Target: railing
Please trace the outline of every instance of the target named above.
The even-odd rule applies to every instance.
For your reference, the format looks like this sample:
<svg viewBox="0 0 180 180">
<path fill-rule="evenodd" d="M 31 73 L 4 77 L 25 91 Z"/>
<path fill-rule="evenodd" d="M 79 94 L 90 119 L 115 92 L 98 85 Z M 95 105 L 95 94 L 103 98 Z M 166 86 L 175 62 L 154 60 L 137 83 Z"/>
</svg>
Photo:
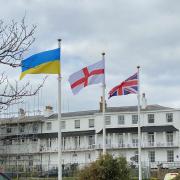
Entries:
<svg viewBox="0 0 180 180">
<path fill-rule="evenodd" d="M 154 143 L 150 142 L 152 143 L 142 143 L 142 146 L 140 147 L 145 148 L 149 148 L 154 147 L 158 148 L 159 146 L 159 148 L 164 147 L 178 147 L 178 144 L 176 143 Z M 122 148 L 126 149 L 131 148 L 136 148 L 138 147 L 138 143 L 134 143 L 128 144 L 120 143 L 122 144 L 107 144 L 106 147 L 108 149 L 115 149 Z M 96 149 L 101 149 L 104 147 L 100 144 L 98 145 L 96 145 Z"/>
<path fill-rule="evenodd" d="M 4 154 L 21 154 L 19 153 L 23 154 L 27 154 L 30 153 L 30 154 L 39 152 L 39 148 L 37 143 L 30 143 L 32 144 L 27 144 L 11 145 L 7 145 L 3 146 L 3 150 Z"/>
<path fill-rule="evenodd" d="M 90 145 L 86 146 L 82 146 L 70 147 L 62 147 L 62 151 L 80 151 L 87 150 L 91 150 L 95 149 L 95 145 Z M 58 147 L 56 146 L 51 147 L 41 146 L 39 150 L 41 152 L 57 152 L 58 151 Z"/>
<path fill-rule="evenodd" d="M 39 143 L 28 143 L 30 144 L 23 143 L 25 144 L 13 145 L 15 144 L 10 145 L 6 145 L 0 150 L 2 151 L 8 153 L 6 154 L 21 153 L 40 153 L 57 152 L 58 150 L 58 146 L 56 145 L 50 146 L 52 147 L 48 147 L 45 145 L 39 145 Z M 98 150 L 102 150 L 103 147 L 102 144 L 97 144 L 99 145 L 92 144 L 94 145 L 74 146 L 64 147 L 63 145 L 62 150 L 63 152 L 70 151 L 81 151 Z M 179 144 L 170 142 L 171 143 L 154 143 L 150 142 L 152 143 L 142 143 L 142 148 L 156 148 L 173 147 L 178 147 L 178 145 Z M 120 144 L 107 144 L 106 147 L 108 149 L 129 149 L 138 148 L 138 144 L 136 143 L 127 144 L 123 143 L 118 143 Z"/>
<path fill-rule="evenodd" d="M 68 147 L 62 147 L 62 151 L 64 152 L 69 151 L 80 151 L 101 149 L 103 148 L 102 144 L 97 144 L 99 145 L 92 144 L 94 145 L 82 146 L 78 146 L 72 147 L 74 146 Z M 125 149 L 134 148 L 138 148 L 138 144 L 137 143 L 127 144 L 122 143 L 118 144 L 106 144 L 106 148 L 109 149 Z M 162 144 L 156 143 L 143 143 L 142 146 L 142 148 L 160 147 L 176 147 L 179 145 L 175 144 L 161 143 Z M 58 147 L 56 146 L 49 147 L 41 146 L 39 149 L 39 151 L 43 153 L 44 152 L 56 152 L 58 151 Z"/>
<path fill-rule="evenodd" d="M 155 162 L 149 162 L 150 169 L 151 168 L 166 168 L 171 169 L 180 168 L 180 162 L 178 161 L 173 162 L 161 161 L 157 161 Z"/>
</svg>

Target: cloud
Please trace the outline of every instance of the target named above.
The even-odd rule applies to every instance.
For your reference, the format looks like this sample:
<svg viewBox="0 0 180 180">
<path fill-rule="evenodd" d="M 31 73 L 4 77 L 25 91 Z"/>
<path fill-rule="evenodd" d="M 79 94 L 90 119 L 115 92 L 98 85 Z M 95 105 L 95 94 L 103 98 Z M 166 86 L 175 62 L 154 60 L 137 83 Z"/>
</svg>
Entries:
<svg viewBox="0 0 180 180">
<path fill-rule="evenodd" d="M 67 80 L 69 75 L 85 66 L 95 62 L 101 59 L 101 53 L 106 51 L 106 75 L 107 91 L 122 81 L 135 72 L 137 64 L 141 66 L 141 91 L 147 94 L 149 103 L 180 107 L 180 101 L 177 99 L 180 79 L 179 72 L 180 65 L 179 61 L 180 57 L 180 26 L 179 22 L 180 14 L 179 9 L 180 1 L 176 0 L 172 2 L 165 0 L 154 0 L 150 1 L 138 0 L 116 0 L 112 1 L 106 0 L 95 1 L 81 0 L 69 0 L 53 1 L 47 0 L 21 0 L 13 1 L 7 0 L 7 2 L 1 2 L 0 14 L 7 23 L 12 19 L 20 20 L 25 13 L 28 25 L 37 24 L 36 37 L 36 41 L 32 46 L 27 56 L 33 53 L 57 47 L 57 39 L 62 37 L 62 70 L 63 82 L 62 86 L 63 100 L 63 111 L 72 111 L 98 108 L 98 104 L 101 94 L 101 86 L 93 86 L 86 88 L 77 96 L 73 96 L 69 87 Z M 52 87 L 56 87 L 57 83 L 53 75 L 48 81 L 43 90 L 45 92 L 43 105 L 47 104 L 57 104 L 57 89 Z M 133 105 L 137 104 L 136 100 L 136 96 L 131 95 L 129 96 L 113 98 L 107 102 L 109 106 L 114 106 Z M 28 79 L 33 82 L 37 80 L 39 81 L 41 77 L 28 75 Z M 18 72 L 9 74 L 9 76 L 18 77 Z"/>
</svg>

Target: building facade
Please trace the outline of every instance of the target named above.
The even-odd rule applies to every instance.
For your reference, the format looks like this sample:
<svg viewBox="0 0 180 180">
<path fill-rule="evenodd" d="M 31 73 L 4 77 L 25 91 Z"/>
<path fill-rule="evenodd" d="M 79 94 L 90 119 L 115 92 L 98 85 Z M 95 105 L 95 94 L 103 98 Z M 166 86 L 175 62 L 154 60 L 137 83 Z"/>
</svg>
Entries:
<svg viewBox="0 0 180 180">
<path fill-rule="evenodd" d="M 58 147 L 58 123 L 57 114 L 53 114 L 51 107 L 47 107 L 44 115 L 34 116 L 26 116 L 25 113 L 21 113 L 19 117 L 13 118 L 1 118 L 0 131 L 1 135 L 0 140 L 0 157 L 1 166 L 10 166 L 17 165 L 47 169 L 57 167 Z M 158 105 L 149 105 L 147 106 L 142 106 L 141 113 L 141 119 L 142 155 L 141 159 L 144 164 L 152 168 L 156 168 L 160 165 L 169 168 L 177 166 L 180 167 L 180 144 L 179 140 L 180 120 L 180 109 L 169 108 Z M 74 164 L 85 165 L 97 159 L 102 152 L 102 136 L 103 120 L 101 110 L 92 110 L 90 111 L 86 111 L 66 113 L 62 114 L 62 120 L 61 124 L 62 128 L 62 146 L 63 164 Z M 105 120 L 106 124 L 106 144 L 107 152 L 115 156 L 124 156 L 131 165 L 136 165 L 138 161 L 138 130 L 137 126 L 138 121 L 137 110 L 137 106 L 130 106 L 128 107 L 110 107 L 106 108 Z"/>
</svg>

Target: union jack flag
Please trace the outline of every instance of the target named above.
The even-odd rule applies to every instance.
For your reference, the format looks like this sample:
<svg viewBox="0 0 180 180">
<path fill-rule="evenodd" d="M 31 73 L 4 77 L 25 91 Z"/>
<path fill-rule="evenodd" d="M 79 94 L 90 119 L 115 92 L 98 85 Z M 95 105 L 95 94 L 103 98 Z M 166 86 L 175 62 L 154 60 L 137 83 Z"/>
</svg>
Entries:
<svg viewBox="0 0 180 180">
<path fill-rule="evenodd" d="M 111 98 L 113 96 L 127 95 L 130 94 L 137 94 L 138 92 L 138 73 L 135 73 L 135 74 L 131 76 L 120 84 L 116 86 L 112 89 L 110 90 L 109 94 L 109 98 Z"/>
</svg>

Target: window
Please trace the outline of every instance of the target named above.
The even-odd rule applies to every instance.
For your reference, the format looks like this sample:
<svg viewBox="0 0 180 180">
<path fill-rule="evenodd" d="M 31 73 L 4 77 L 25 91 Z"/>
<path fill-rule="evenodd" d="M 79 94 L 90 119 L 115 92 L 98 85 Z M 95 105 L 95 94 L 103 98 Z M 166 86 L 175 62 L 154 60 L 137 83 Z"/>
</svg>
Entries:
<svg viewBox="0 0 180 180">
<path fill-rule="evenodd" d="M 138 122 L 138 115 L 132 115 L 132 124 L 137 124 Z"/>
<path fill-rule="evenodd" d="M 52 123 L 51 122 L 47 122 L 46 124 L 47 128 L 47 130 L 51 130 L 52 128 Z"/>
<path fill-rule="evenodd" d="M 154 133 L 148 133 L 148 145 L 150 146 L 154 146 Z"/>
<path fill-rule="evenodd" d="M 75 120 L 75 128 L 80 128 L 80 120 Z"/>
<path fill-rule="evenodd" d="M 138 145 L 138 134 L 132 134 L 132 143 L 133 147 L 137 147 Z"/>
<path fill-rule="evenodd" d="M 89 119 L 89 128 L 93 128 L 94 126 L 94 119 Z"/>
<path fill-rule="evenodd" d="M 135 151 L 134 154 L 135 154 L 134 156 L 134 160 L 137 164 L 138 162 L 138 151 Z"/>
<path fill-rule="evenodd" d="M 173 132 L 168 132 L 166 133 L 167 145 L 169 146 L 173 146 Z"/>
<path fill-rule="evenodd" d="M 65 124 L 66 125 L 65 121 L 61 121 L 61 129 L 65 129 L 66 128 Z"/>
<path fill-rule="evenodd" d="M 173 113 L 167 113 L 166 116 L 166 121 L 169 122 L 173 122 Z"/>
<path fill-rule="evenodd" d="M 168 150 L 167 153 L 167 162 L 174 162 L 174 151 L 172 150 Z"/>
<path fill-rule="evenodd" d="M 63 149 L 67 148 L 66 147 L 66 137 L 65 137 L 61 140 L 63 140 L 62 145 L 63 143 Z"/>
<path fill-rule="evenodd" d="M 24 123 L 23 125 L 20 125 L 19 130 L 19 132 L 24 132 L 25 128 L 25 127 Z"/>
<path fill-rule="evenodd" d="M 89 136 L 88 142 L 89 146 L 96 144 L 95 143 L 95 136 Z"/>
<path fill-rule="evenodd" d="M 74 139 L 75 144 L 75 148 L 76 150 L 79 146 L 80 148 L 80 136 L 75 136 Z"/>
<path fill-rule="evenodd" d="M 111 145 L 112 135 L 113 134 L 107 134 L 106 139 L 106 143 L 109 147 Z"/>
<path fill-rule="evenodd" d="M 118 134 L 118 145 L 119 147 L 123 147 L 123 134 Z"/>
<path fill-rule="evenodd" d="M 155 151 L 149 151 L 149 162 L 155 162 Z"/>
<path fill-rule="evenodd" d="M 121 125 L 125 124 L 124 117 L 124 115 L 119 115 L 118 118 L 118 124 Z"/>
<path fill-rule="evenodd" d="M 105 116 L 105 124 L 107 125 L 111 125 L 111 116 Z"/>
<path fill-rule="evenodd" d="M 38 130 L 38 124 L 36 123 L 34 123 L 32 129 L 35 134 Z"/>
<path fill-rule="evenodd" d="M 52 139 L 50 138 L 48 139 L 46 139 L 46 147 L 50 148 L 52 144 Z"/>
<path fill-rule="evenodd" d="M 154 123 L 154 114 L 148 114 L 148 123 Z"/>
<path fill-rule="evenodd" d="M 11 127 L 9 127 L 6 129 L 7 133 L 11 133 L 12 131 Z"/>
</svg>

